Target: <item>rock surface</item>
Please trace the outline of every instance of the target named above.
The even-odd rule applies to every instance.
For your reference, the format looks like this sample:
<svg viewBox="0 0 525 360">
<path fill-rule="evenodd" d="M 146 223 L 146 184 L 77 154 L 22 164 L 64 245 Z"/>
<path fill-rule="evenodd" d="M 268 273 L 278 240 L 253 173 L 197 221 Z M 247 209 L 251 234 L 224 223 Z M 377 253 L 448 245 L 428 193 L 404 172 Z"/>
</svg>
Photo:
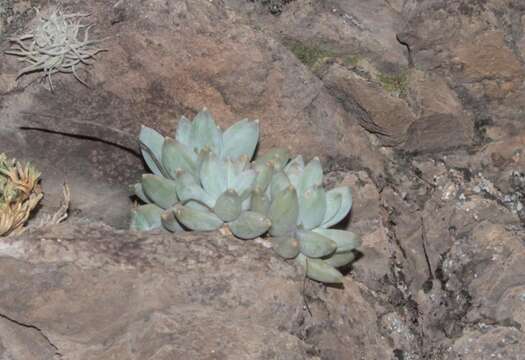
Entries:
<svg viewBox="0 0 525 360">
<path fill-rule="evenodd" d="M 2 285 L 0 300 L 2 357 L 22 359 L 22 354 L 34 351 L 44 358 L 77 359 L 171 359 L 175 358 L 216 359 L 294 359 L 345 358 L 350 348 L 354 354 L 370 359 L 387 356 L 388 344 L 369 326 L 377 321 L 376 310 L 365 300 L 357 283 L 347 279 L 344 289 L 332 288 L 324 289 L 311 283 L 306 289 L 306 298 L 302 298 L 303 276 L 291 263 L 283 262 L 262 245 L 214 234 L 174 236 L 170 234 L 135 234 L 124 231 L 116 231 L 104 225 L 92 224 L 66 224 L 34 231 L 18 238 L 8 239 L 2 244 L 0 270 Z M 310 305 L 311 316 L 305 307 L 305 299 Z M 341 318 L 340 313 L 348 313 L 349 317 Z"/>
<path fill-rule="evenodd" d="M 90 89 L 65 74 L 57 75 L 53 94 L 38 83 L 38 73 L 15 80 L 17 59 L 0 54 L 0 150 L 18 158 L 32 160 L 43 172 L 46 199 L 39 214 L 52 212 L 61 199 L 61 185 L 65 179 L 72 189 L 71 221 L 60 226 L 38 229 L 0 242 L 0 358 L 17 359 L 349 359 L 524 359 L 525 299 L 525 153 L 525 7 L 520 0 L 453 1 L 256 0 L 85 2 L 63 1 L 66 11 L 90 11 L 94 37 L 112 36 L 103 43 L 110 51 L 101 54 L 88 72 L 81 72 Z M 142 123 L 171 135 L 180 115 L 192 116 L 206 105 L 223 128 L 245 116 L 262 120 L 261 152 L 273 146 L 290 146 L 295 153 L 322 157 L 329 187 L 342 182 L 352 187 L 354 202 L 352 214 L 340 227 L 350 227 L 364 238 L 360 257 L 347 272 L 343 290 L 303 281 L 300 269 L 273 256 L 262 241 L 243 242 L 216 234 L 138 234 L 114 228 L 127 228 L 130 201 L 126 189 L 145 169 L 136 153 L 135 136 Z M 8 49 L 7 37 L 23 33 L 36 18 L 31 3 L 46 11 L 48 3 L 0 1 L 9 10 L 0 16 L 0 50 Z"/>
<path fill-rule="evenodd" d="M 90 90 L 70 76 L 56 76 L 54 93 L 29 82 L 38 79 L 39 74 L 25 77 L 17 84 L 14 77 L 18 67 L 15 58 L 6 56 L 0 67 L 2 128 L 12 128 L 23 125 L 115 142 L 115 131 L 97 131 L 102 126 L 128 133 L 130 138 L 118 144 L 136 149 L 135 139 L 142 124 L 155 128 L 166 135 L 172 134 L 181 115 L 191 117 L 206 106 L 221 126 L 225 127 L 245 117 L 261 119 L 261 152 L 273 146 L 290 146 L 294 152 L 312 156 L 350 158 L 361 167 L 368 167 L 377 175 L 382 163 L 381 156 L 372 148 L 364 130 L 325 89 L 322 82 L 310 72 L 282 45 L 274 39 L 246 25 L 221 2 L 198 1 L 123 3 L 116 7 L 109 3 L 67 3 L 70 8 L 91 12 L 97 23 L 93 36 L 100 38 L 113 35 L 102 43 L 110 51 L 100 54 L 99 59 L 85 76 Z M 24 131 L 16 138 L 4 133 L 1 142 L 16 142 L 6 150 L 13 152 L 23 147 L 23 156 L 41 163 L 43 168 L 53 167 L 61 172 L 44 174 L 50 183 L 62 183 L 66 177 L 79 200 L 78 207 L 89 217 L 102 220 L 98 208 L 89 207 L 91 196 L 102 207 L 110 204 L 103 199 L 126 197 L 115 188 L 115 184 L 131 183 L 143 169 L 141 161 L 120 148 L 111 147 L 106 143 L 90 143 L 43 132 Z M 115 196 L 99 193 L 101 187 L 110 190 Z M 109 222 L 123 225 L 124 220 L 117 217 Z M 84 171 L 86 162 L 79 159 L 89 160 L 90 173 Z M 119 204 L 119 214 L 124 207 L 122 199 Z M 74 153 L 64 158 L 63 151 Z M 52 143 L 55 147 L 53 154 L 49 150 Z"/>
</svg>

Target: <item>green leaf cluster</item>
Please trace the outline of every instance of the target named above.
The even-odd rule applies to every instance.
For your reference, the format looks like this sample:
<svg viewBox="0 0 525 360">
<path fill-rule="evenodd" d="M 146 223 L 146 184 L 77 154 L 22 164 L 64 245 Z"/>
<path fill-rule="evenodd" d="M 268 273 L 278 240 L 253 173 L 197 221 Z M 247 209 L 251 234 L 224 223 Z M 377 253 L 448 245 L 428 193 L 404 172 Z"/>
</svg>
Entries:
<svg viewBox="0 0 525 360">
<path fill-rule="evenodd" d="M 140 182 L 130 187 L 131 192 L 146 203 L 132 210 L 131 228 L 137 230 L 148 230 L 160 228 L 173 232 L 192 230 L 197 231 L 212 231 L 226 226 L 237 238 L 252 239 L 268 233 L 275 251 L 285 259 L 294 259 L 305 268 L 306 275 L 310 278 L 325 283 L 342 283 L 342 274 L 336 269 L 352 262 L 355 257 L 353 250 L 361 244 L 357 235 L 348 231 L 329 229 L 346 217 L 352 206 L 352 198 L 349 186 L 326 190 L 323 185 L 323 172 L 319 159 L 315 158 L 306 164 L 301 156 L 292 159 L 288 149 L 276 148 L 254 159 L 259 137 L 259 121 L 243 119 L 222 132 L 205 108 L 192 121 L 184 117 L 180 119 L 173 138 L 163 136 L 154 130 L 146 127 L 142 128 L 139 137 L 143 158 L 153 174 L 144 174 Z"/>
</svg>

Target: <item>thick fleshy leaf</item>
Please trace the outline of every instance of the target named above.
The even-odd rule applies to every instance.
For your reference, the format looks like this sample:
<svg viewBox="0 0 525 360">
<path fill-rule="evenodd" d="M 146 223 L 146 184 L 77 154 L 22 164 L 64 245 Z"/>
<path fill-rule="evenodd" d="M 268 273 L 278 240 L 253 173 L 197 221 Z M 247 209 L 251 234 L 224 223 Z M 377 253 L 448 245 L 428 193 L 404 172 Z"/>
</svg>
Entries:
<svg viewBox="0 0 525 360">
<path fill-rule="evenodd" d="M 214 213 L 225 222 L 229 222 L 234 220 L 238 218 L 241 213 L 241 205 L 242 201 L 240 197 L 235 190 L 229 189 L 219 196 L 217 200 L 213 209 Z"/>
<path fill-rule="evenodd" d="M 177 195 L 181 202 L 187 202 L 190 200 L 194 200 L 203 204 L 211 208 L 215 205 L 215 198 L 214 198 L 202 189 L 200 185 L 196 183 L 194 177 L 190 174 L 180 170 L 176 175 L 175 179 Z"/>
<path fill-rule="evenodd" d="M 183 232 L 185 231 L 174 215 L 173 209 L 169 209 L 164 211 L 161 215 L 161 220 L 162 226 L 166 229 L 171 232 Z"/>
<path fill-rule="evenodd" d="M 166 138 L 162 150 L 162 163 L 169 175 L 174 179 L 178 170 L 183 170 L 196 178 L 197 178 L 197 155 L 191 151 L 184 145 L 170 138 Z"/>
<path fill-rule="evenodd" d="M 335 241 L 337 245 L 336 253 L 341 253 L 349 251 L 355 249 L 361 245 L 361 240 L 358 235 L 350 231 L 341 230 L 333 229 L 326 229 L 319 228 L 311 230 L 321 235 L 331 239 Z"/>
<path fill-rule="evenodd" d="M 284 170 L 285 173 L 288 177 L 292 185 L 298 190 L 300 186 L 300 180 L 303 174 L 304 170 L 304 163 L 303 156 L 299 155 L 287 164 Z"/>
<path fill-rule="evenodd" d="M 301 194 L 299 194 L 299 212 L 298 225 L 302 226 L 303 229 L 308 230 L 316 228 L 322 223 L 326 210 L 326 194 L 324 188 L 321 186 L 315 186 L 308 189 Z"/>
<path fill-rule="evenodd" d="M 288 178 L 282 170 L 281 170 L 274 172 L 271 183 L 267 191 L 267 193 L 272 201 L 277 197 L 279 193 L 291 186 L 290 182 Z"/>
<path fill-rule="evenodd" d="M 175 137 L 178 142 L 185 145 L 186 146 L 191 149 L 191 130 L 192 128 L 191 121 L 184 116 L 182 116 L 179 120 L 177 126 L 176 133 L 176 137 Z"/>
<path fill-rule="evenodd" d="M 174 208 L 174 214 L 179 222 L 186 227 L 192 230 L 197 231 L 211 231 L 216 230 L 223 225 L 223 221 L 216 215 L 209 211 L 196 209 L 178 204 Z"/>
<path fill-rule="evenodd" d="M 302 253 L 306 256 L 313 258 L 319 258 L 327 256 L 334 253 L 337 248 L 336 242 L 315 232 L 311 231 L 301 231 L 297 231 L 297 236 L 299 240 L 301 253 Z"/>
<path fill-rule="evenodd" d="M 263 155 L 257 157 L 255 161 L 257 165 L 263 165 L 270 161 L 274 164 L 275 169 L 281 169 L 287 164 L 290 159 L 290 151 L 285 148 L 273 148 Z"/>
<path fill-rule="evenodd" d="M 299 182 L 299 186 L 297 189 L 299 193 L 303 192 L 312 187 L 318 185 L 316 186 L 322 185 L 323 179 L 323 173 L 321 165 L 319 158 L 316 157 L 310 161 L 305 167 L 303 173 Z"/>
<path fill-rule="evenodd" d="M 197 153 L 202 149 L 206 147 L 210 149 L 215 154 L 220 157 L 223 145 L 221 132 L 210 113 L 205 108 L 197 114 L 193 120 L 191 132 L 191 145 L 193 150 Z"/>
<path fill-rule="evenodd" d="M 270 201 L 269 199 L 264 192 L 262 192 L 256 189 L 252 194 L 251 201 L 251 210 L 267 216 L 270 206 Z"/>
<path fill-rule="evenodd" d="M 324 283 L 343 283 L 343 276 L 338 270 L 324 262 L 324 261 L 320 259 L 316 259 L 308 258 L 302 254 L 299 254 L 296 259 L 299 264 L 305 269 L 306 275 L 308 278 Z"/>
<path fill-rule="evenodd" d="M 131 210 L 131 218 L 130 229 L 140 231 L 146 231 L 159 228 L 161 227 L 161 214 L 164 210 L 154 204 L 147 204 L 138 207 Z"/>
<path fill-rule="evenodd" d="M 299 208 L 296 190 L 291 186 L 290 186 L 279 193 L 272 201 L 269 211 L 269 217 L 272 223 L 272 226 L 269 233 L 273 236 L 281 236 L 290 235 L 295 232 L 299 210 Z"/>
<path fill-rule="evenodd" d="M 322 226 L 327 223 L 333 218 L 334 218 L 337 213 L 341 207 L 342 203 L 342 193 L 331 191 L 327 191 L 326 194 L 326 211 L 322 222 Z"/>
<path fill-rule="evenodd" d="M 143 126 L 142 125 L 139 135 L 139 142 L 141 143 L 141 147 L 145 146 L 149 151 L 143 148 L 141 150 L 144 159 L 146 163 L 152 172 L 157 175 L 162 175 L 162 169 L 157 165 L 161 164 L 162 154 L 162 150 L 164 142 L 164 137 L 159 133 L 153 129 Z"/>
<path fill-rule="evenodd" d="M 350 251 L 349 252 L 337 253 L 334 254 L 328 258 L 322 260 L 327 264 L 335 268 L 341 267 L 349 264 L 354 260 L 356 256 L 354 252 Z"/>
<path fill-rule="evenodd" d="M 331 198 L 332 199 L 338 195 L 336 194 L 340 194 L 341 198 L 341 204 L 339 208 L 335 214 L 330 218 L 325 218 L 320 226 L 323 228 L 328 228 L 338 223 L 346 217 L 350 210 L 352 206 L 352 196 L 350 187 L 346 186 L 343 186 L 332 189 L 327 192 L 327 203 L 330 207 Z M 333 212 L 333 210 L 328 207 L 327 212 Z"/>
<path fill-rule="evenodd" d="M 225 130 L 223 134 L 223 146 L 222 157 L 225 159 L 236 159 L 243 155 L 247 155 L 248 159 L 252 159 L 259 139 L 259 121 L 257 120 L 251 121 L 247 119 L 243 119 Z"/>
<path fill-rule="evenodd" d="M 171 207 L 177 202 L 178 198 L 176 192 L 176 185 L 175 181 L 159 176 L 151 174 L 144 174 L 142 177 L 142 188 L 146 196 L 153 202 L 157 205 L 164 209 Z"/>
<path fill-rule="evenodd" d="M 227 174 L 225 162 L 213 153 L 209 153 L 204 159 L 200 171 L 200 179 L 203 189 L 215 199 L 216 199 L 228 189 L 227 178 Z"/>
<path fill-rule="evenodd" d="M 236 180 L 230 187 L 234 189 L 240 196 L 242 200 L 247 199 L 251 193 L 253 189 L 257 174 L 254 169 L 244 170 Z"/>
<path fill-rule="evenodd" d="M 242 204 L 241 207 L 242 211 L 246 211 L 250 210 L 251 202 L 251 193 L 248 193 L 248 195 L 246 199 L 242 200 Z"/>
<path fill-rule="evenodd" d="M 294 258 L 299 254 L 300 250 L 300 244 L 298 240 L 293 237 L 271 237 L 272 247 L 277 254 L 282 257 L 286 259 L 290 259 Z"/>
<path fill-rule="evenodd" d="M 239 178 L 240 174 L 244 171 L 246 164 L 245 162 L 239 160 L 223 159 L 224 164 L 225 166 L 227 177 L 227 188 L 231 188 L 233 183 Z"/>
<path fill-rule="evenodd" d="M 151 200 L 147 198 L 147 197 L 144 193 L 143 188 L 142 190 L 142 185 L 141 183 L 137 183 L 129 186 L 129 191 L 130 195 L 134 195 L 138 197 L 139 199 L 145 203 L 151 203 Z"/>
<path fill-rule="evenodd" d="M 252 239 L 258 237 L 267 232 L 271 225 L 271 221 L 266 217 L 259 213 L 251 211 L 244 211 L 236 220 L 228 224 L 231 231 L 236 237 L 243 239 Z"/>
<path fill-rule="evenodd" d="M 265 191 L 271 182 L 272 180 L 274 168 L 273 163 L 269 162 L 268 163 L 261 165 L 255 165 L 255 170 L 257 171 L 257 175 L 254 187 L 260 189 L 261 191 Z"/>
</svg>

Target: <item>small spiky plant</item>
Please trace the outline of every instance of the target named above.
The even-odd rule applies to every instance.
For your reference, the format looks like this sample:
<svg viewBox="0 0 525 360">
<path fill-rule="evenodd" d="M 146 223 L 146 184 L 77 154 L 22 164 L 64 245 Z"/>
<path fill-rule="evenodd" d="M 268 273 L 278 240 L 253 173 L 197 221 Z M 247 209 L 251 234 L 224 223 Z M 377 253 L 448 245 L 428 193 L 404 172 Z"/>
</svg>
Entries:
<svg viewBox="0 0 525 360">
<path fill-rule="evenodd" d="M 2 153 L 0 156 L 0 236 L 6 236 L 12 234 L 20 234 L 24 229 L 24 225 L 28 219 L 32 210 L 34 209 L 43 196 L 39 183 L 39 179 L 40 173 L 33 167 L 29 164 L 23 165 L 14 159 L 8 159 L 6 155 Z"/>
<path fill-rule="evenodd" d="M 5 52 L 6 54 L 18 56 L 22 62 L 27 62 L 28 66 L 19 71 L 17 78 L 25 74 L 36 72 L 43 72 L 43 77 L 47 78 L 51 90 L 53 90 L 52 75 L 58 73 L 72 73 L 77 80 L 86 85 L 84 81 L 78 76 L 77 70 L 80 65 L 90 65 L 96 54 L 107 50 L 96 47 L 98 40 L 89 40 L 89 29 L 94 25 L 84 25 L 80 23 L 80 19 L 89 15 L 81 13 L 65 14 L 58 7 L 51 12 L 49 16 L 45 18 L 37 9 L 37 17 L 38 23 L 33 30 L 17 38 L 9 39 L 15 47 Z"/>
</svg>

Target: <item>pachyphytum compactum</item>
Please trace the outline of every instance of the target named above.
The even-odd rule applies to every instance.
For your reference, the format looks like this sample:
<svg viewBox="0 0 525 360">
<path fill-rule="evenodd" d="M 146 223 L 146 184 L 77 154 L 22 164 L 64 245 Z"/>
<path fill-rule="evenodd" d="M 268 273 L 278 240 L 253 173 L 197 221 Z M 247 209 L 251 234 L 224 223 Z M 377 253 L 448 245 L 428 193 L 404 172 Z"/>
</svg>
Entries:
<svg viewBox="0 0 525 360">
<path fill-rule="evenodd" d="M 164 137 L 153 129 L 142 127 L 139 137 L 143 158 L 153 174 L 144 174 L 140 182 L 130 187 L 131 192 L 146 204 L 132 210 L 131 228 L 137 230 L 148 230 L 162 228 L 172 232 L 191 230 L 198 231 L 213 231 L 225 226 L 237 237 L 243 239 L 252 239 L 266 234 L 270 237 L 274 250 L 285 259 L 294 259 L 303 266 L 308 277 L 324 283 L 341 283 L 344 276 L 336 269 L 351 263 L 355 258 L 354 250 L 360 245 L 360 238 L 353 232 L 329 228 L 344 220 L 352 206 L 351 189 L 346 186 L 326 190 L 323 185 L 323 173 L 320 161 L 316 157 L 306 164 L 301 155 L 291 160 L 290 151 L 279 147 L 253 159 L 259 138 L 259 121 L 243 119 L 222 132 L 205 108 L 191 121 L 184 117 L 179 120 L 174 138 Z"/>
</svg>

